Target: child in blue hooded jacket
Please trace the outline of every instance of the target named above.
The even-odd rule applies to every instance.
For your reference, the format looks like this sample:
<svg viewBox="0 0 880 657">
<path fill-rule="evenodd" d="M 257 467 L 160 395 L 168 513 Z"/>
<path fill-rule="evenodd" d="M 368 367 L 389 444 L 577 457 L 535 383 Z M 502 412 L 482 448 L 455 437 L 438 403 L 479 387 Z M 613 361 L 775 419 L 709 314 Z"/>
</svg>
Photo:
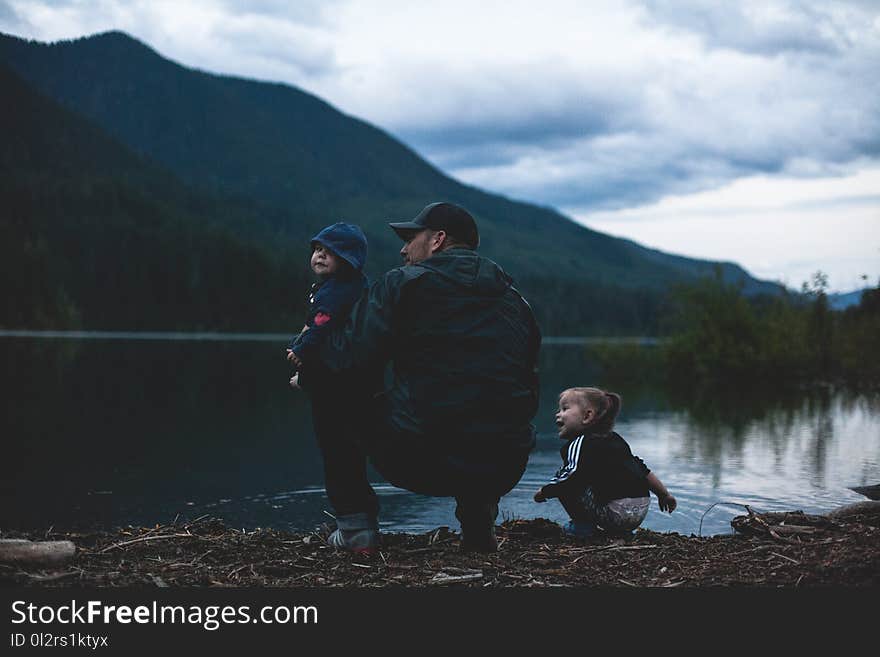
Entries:
<svg viewBox="0 0 880 657">
<path fill-rule="evenodd" d="M 313 387 L 311 380 L 321 367 L 320 361 L 317 356 L 322 342 L 332 329 L 344 323 L 352 307 L 367 286 L 367 279 L 363 272 L 367 253 L 367 242 L 363 231 L 356 225 L 338 222 L 321 230 L 311 241 L 312 251 L 310 267 L 319 280 L 309 290 L 306 324 L 301 332 L 291 340 L 286 357 L 297 366 L 297 372 L 289 381 L 292 387 Z M 316 389 L 312 394 L 320 394 Z"/>
<path fill-rule="evenodd" d="M 355 410 L 353 400 L 362 398 L 364 389 L 378 390 L 381 383 L 372 376 L 348 370 L 343 376 L 332 371 L 321 360 L 321 347 L 333 329 L 344 325 L 353 307 L 369 285 L 363 270 L 367 253 L 367 242 L 363 231 L 356 225 L 339 222 L 323 229 L 311 240 L 312 250 L 310 264 L 319 281 L 310 288 L 306 325 L 301 333 L 293 338 L 287 352 L 287 358 L 297 366 L 297 372 L 289 382 L 294 388 L 306 388 L 310 396 L 315 437 L 323 456 L 325 488 L 330 502 L 337 514 L 337 524 L 344 529 L 342 518 L 346 515 L 347 494 L 359 500 L 364 495 L 376 495 L 366 480 L 366 463 L 357 445 L 345 438 L 362 429 L 363 414 Z M 376 551 L 377 531 L 360 531 L 356 538 L 342 542 L 341 529 L 328 536 L 329 544 L 370 553 Z M 337 467 L 327 469 L 330 453 Z M 343 491 L 340 498 L 335 491 Z"/>
</svg>

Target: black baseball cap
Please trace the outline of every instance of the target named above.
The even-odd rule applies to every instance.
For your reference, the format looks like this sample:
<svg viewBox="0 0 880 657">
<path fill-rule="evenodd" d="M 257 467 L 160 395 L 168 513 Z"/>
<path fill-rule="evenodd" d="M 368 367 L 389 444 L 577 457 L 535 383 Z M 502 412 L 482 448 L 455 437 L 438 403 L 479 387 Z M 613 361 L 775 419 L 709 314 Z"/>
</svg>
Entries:
<svg viewBox="0 0 880 657">
<path fill-rule="evenodd" d="M 463 207 L 447 202 L 438 202 L 427 205 L 412 221 L 388 223 L 402 239 L 408 231 L 420 231 L 426 229 L 443 230 L 455 241 L 462 242 L 474 250 L 479 244 L 479 235 L 475 220 Z"/>
</svg>

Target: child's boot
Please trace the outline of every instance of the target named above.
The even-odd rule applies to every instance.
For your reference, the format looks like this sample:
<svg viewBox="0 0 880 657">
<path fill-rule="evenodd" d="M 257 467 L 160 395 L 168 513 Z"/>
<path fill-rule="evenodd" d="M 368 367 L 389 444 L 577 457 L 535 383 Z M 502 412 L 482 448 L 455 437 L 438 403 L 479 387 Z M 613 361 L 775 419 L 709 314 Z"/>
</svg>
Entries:
<svg viewBox="0 0 880 657">
<path fill-rule="evenodd" d="M 327 543 L 333 546 L 356 554 L 373 555 L 378 551 L 379 539 L 378 525 L 376 517 L 366 513 L 358 513 L 354 514 L 336 516 L 337 529 L 328 536 Z"/>
</svg>

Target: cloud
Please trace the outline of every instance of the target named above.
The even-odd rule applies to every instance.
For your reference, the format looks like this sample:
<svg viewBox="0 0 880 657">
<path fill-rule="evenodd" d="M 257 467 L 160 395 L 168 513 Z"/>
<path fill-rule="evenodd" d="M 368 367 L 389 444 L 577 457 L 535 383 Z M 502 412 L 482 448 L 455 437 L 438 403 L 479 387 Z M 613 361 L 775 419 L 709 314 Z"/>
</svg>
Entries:
<svg viewBox="0 0 880 657">
<path fill-rule="evenodd" d="M 740 177 L 758 173 L 809 176 L 832 174 L 840 165 L 865 157 L 876 157 L 880 125 L 876 92 L 870 84 L 856 89 L 849 80 L 830 74 L 813 77 L 815 71 L 795 68 L 780 60 L 766 61 L 731 53 L 706 53 L 668 81 L 662 69 L 651 71 L 659 82 L 649 79 L 628 95 L 624 111 L 612 121 L 587 123 L 597 129 L 554 133 L 551 138 L 520 138 L 509 144 L 498 141 L 497 128 L 491 129 L 485 156 L 481 158 L 481 141 L 475 138 L 470 145 L 452 151 L 469 155 L 469 163 L 448 157 L 438 162 L 459 177 L 477 185 L 566 207 L 574 205 L 599 209 L 640 205 L 674 194 L 708 190 Z M 552 122 L 562 128 L 577 126 L 576 121 Z"/>
<path fill-rule="evenodd" d="M 208 38 L 215 47 L 222 48 L 224 43 L 238 43 L 237 51 L 240 57 L 239 69 L 243 62 L 248 62 L 247 68 L 254 77 L 266 77 L 268 71 L 286 71 L 286 77 L 314 79 L 333 74 L 338 68 L 332 48 L 321 35 L 315 35 L 314 29 L 289 21 L 280 21 L 271 16 L 248 15 L 231 20 L 220 20 L 215 23 Z"/>
<path fill-rule="evenodd" d="M 671 195 L 648 207 L 635 207 L 616 213 L 622 221 L 642 221 L 649 217 L 680 217 L 698 213 L 716 213 L 720 216 L 726 213 L 764 213 L 781 210 L 801 209 L 816 210 L 831 208 L 840 208 L 852 205 L 872 205 L 880 199 L 880 168 L 866 162 L 851 168 L 842 168 L 834 175 L 817 176 L 809 178 L 756 175 L 744 177 L 709 191 L 682 195 Z M 608 216 L 598 213 L 591 216 L 605 220 Z M 874 230 L 880 239 L 880 224 Z"/>
<path fill-rule="evenodd" d="M 638 107 L 636 90 L 609 94 L 602 91 L 605 82 L 595 75 L 591 78 L 566 71 L 563 63 L 546 69 L 533 65 L 513 70 L 499 68 L 482 70 L 477 80 L 466 70 L 445 70 L 431 75 L 432 90 L 423 87 L 417 71 L 413 71 L 408 88 L 423 88 L 425 100 L 431 108 L 420 112 L 405 113 L 392 119 L 397 134 L 430 153 L 446 167 L 471 166 L 508 162 L 535 149 L 551 152 L 565 148 L 570 141 L 602 136 L 629 129 L 641 122 L 632 112 Z"/>
<path fill-rule="evenodd" d="M 705 192 L 665 197 L 662 201 L 644 206 L 597 212 L 588 208 L 566 207 L 568 213 L 592 228 L 679 254 L 737 262 L 758 277 L 782 282 L 796 289 L 818 269 L 829 274 L 832 290 L 846 291 L 861 287 L 863 274 L 875 282 L 880 273 L 880 165 L 862 162 L 840 171 L 838 175 L 807 178 L 763 176 L 748 176 Z"/>
<path fill-rule="evenodd" d="M 555 206 L 562 207 L 576 206 L 597 209 L 621 208 L 648 203 L 667 193 L 689 193 L 717 186 L 747 170 L 723 158 L 691 153 L 687 148 L 661 135 L 634 132 L 608 135 L 571 142 L 565 147 L 549 152 L 537 149 L 523 155 L 510 164 L 468 168 L 460 171 L 460 176 L 481 186 L 500 185 L 507 194 L 529 198 L 552 198 Z M 536 179 L 534 171 L 540 171 L 542 175 Z"/>
<path fill-rule="evenodd" d="M 9 3 L 4 0 L 0 0 L 0 25 L 6 26 L 6 29 L 12 30 L 21 29 L 24 25 L 15 10 Z"/>
<path fill-rule="evenodd" d="M 697 0 L 649 0 L 645 2 L 646 20 L 655 25 L 663 25 L 691 33 L 701 39 L 708 48 L 729 48 L 745 52 L 771 56 L 782 53 L 799 52 L 834 54 L 852 45 L 845 20 L 840 15 L 846 3 L 839 3 L 836 8 L 828 3 L 804 2 L 778 2 L 774 3 L 747 1 L 732 3 L 714 3 Z M 856 5 L 850 11 L 859 9 Z"/>
<path fill-rule="evenodd" d="M 327 9 L 332 5 L 339 4 L 339 0 L 298 0 L 294 3 L 287 0 L 219 0 L 216 4 L 224 9 L 230 16 L 253 15 L 259 15 L 304 24 L 321 25 L 326 24 L 325 18 Z"/>
<path fill-rule="evenodd" d="M 418 2 L 375 23 L 360 2 L 342 4 L 334 17 L 341 76 L 320 81 L 312 88 L 339 105 L 396 133 L 438 166 L 464 181 L 515 196 L 554 205 L 593 204 L 598 208 L 639 204 L 685 190 L 703 190 L 752 173 L 824 173 L 837 164 L 879 154 L 880 98 L 876 88 L 878 30 L 859 5 L 830 13 L 811 4 L 777 3 L 745 6 L 727 26 L 722 7 L 692 3 L 677 12 L 653 2 L 649 6 L 551 3 L 543 13 L 527 12 L 517 2 L 475 10 L 459 21 L 460 6 L 454 2 L 439 10 Z M 686 22 L 688 6 L 700 9 L 705 28 L 696 17 Z"/>
<path fill-rule="evenodd" d="M 325 30 L 324 12 L 335 3 L 310 1 L 293 3 L 195 0 L 182 3 L 169 0 L 99 0 L 92 2 L 77 0 L 10 0 L 9 4 L 28 25 L 27 36 L 49 41 L 72 38 L 109 30 L 122 30 L 144 41 L 163 55 L 186 65 L 214 72 L 296 84 L 303 80 L 317 80 L 334 72 L 333 36 Z M 0 14 L 0 27 L 5 22 Z"/>
</svg>

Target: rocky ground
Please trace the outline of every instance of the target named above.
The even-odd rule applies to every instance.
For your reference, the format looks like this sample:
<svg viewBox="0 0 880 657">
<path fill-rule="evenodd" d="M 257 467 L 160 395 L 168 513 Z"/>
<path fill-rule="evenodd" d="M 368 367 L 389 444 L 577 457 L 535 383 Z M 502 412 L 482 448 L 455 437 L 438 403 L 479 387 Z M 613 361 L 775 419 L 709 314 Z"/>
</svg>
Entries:
<svg viewBox="0 0 880 657">
<path fill-rule="evenodd" d="M 356 557 L 330 547 L 324 542 L 330 526 L 305 535 L 265 529 L 251 531 L 235 530 L 208 516 L 190 522 L 154 527 L 128 527 L 101 533 L 44 533 L 0 532 L 0 538 L 25 538 L 35 541 L 72 540 L 78 549 L 72 560 L 53 568 L 0 562 L 0 585 L 43 587 L 358 587 L 668 587 L 873 587 L 880 583 L 880 502 L 867 502 L 842 515 L 810 516 L 801 513 L 750 515 L 734 518 L 735 535 L 700 537 L 639 530 L 628 540 L 603 537 L 580 543 L 563 535 L 559 526 L 543 519 L 507 521 L 498 527 L 499 551 L 490 555 L 462 554 L 459 535 L 444 527 L 422 535 L 385 534 L 378 557 Z"/>
</svg>

